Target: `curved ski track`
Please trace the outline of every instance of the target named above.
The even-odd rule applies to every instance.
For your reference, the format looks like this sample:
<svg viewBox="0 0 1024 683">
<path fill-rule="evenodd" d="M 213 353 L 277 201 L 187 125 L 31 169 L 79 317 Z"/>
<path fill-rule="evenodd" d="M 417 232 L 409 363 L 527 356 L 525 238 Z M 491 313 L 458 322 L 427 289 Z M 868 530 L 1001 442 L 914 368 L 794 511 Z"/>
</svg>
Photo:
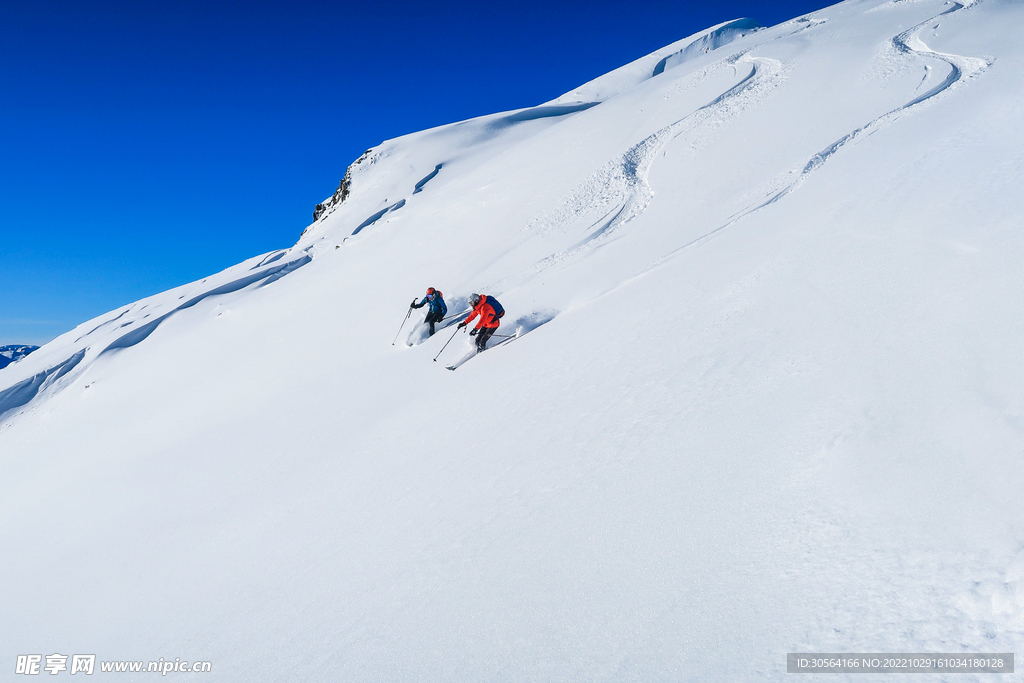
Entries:
<svg viewBox="0 0 1024 683">
<path fill-rule="evenodd" d="M 950 72 L 943 82 L 923 94 L 896 108 L 872 120 L 863 126 L 845 135 L 812 156 L 801 169 L 787 173 L 780 182 L 772 183 L 782 187 L 773 191 L 762 201 L 733 215 L 724 224 L 681 246 L 650 264 L 644 272 L 659 266 L 682 251 L 704 243 L 741 220 L 774 204 L 798 189 L 812 173 L 818 170 L 837 152 L 846 145 L 874 132 L 883 126 L 893 123 L 913 108 L 949 92 L 984 72 L 991 64 L 985 59 L 942 53 L 930 49 L 917 35 L 924 27 L 940 18 L 977 5 L 982 0 L 971 2 L 955 2 L 952 7 L 914 26 L 891 39 L 891 46 L 898 54 L 913 58 L 937 59 L 949 65 Z"/>
<path fill-rule="evenodd" d="M 701 127 L 719 126 L 757 104 L 786 79 L 786 67 L 777 60 L 751 56 L 752 51 L 768 43 L 788 38 L 828 21 L 801 18 L 793 21 L 799 26 L 794 31 L 772 38 L 711 65 L 694 75 L 701 80 L 723 66 L 751 65 L 751 72 L 712 101 L 644 139 L 596 171 L 563 198 L 559 207 L 531 222 L 526 228 L 540 235 L 567 228 L 595 209 L 604 214 L 587 228 L 585 237 L 575 244 L 541 259 L 525 272 L 503 278 L 491 286 L 498 289 L 525 276 L 532 276 L 560 263 L 580 256 L 604 242 L 614 233 L 646 210 L 654 194 L 647 180 L 654 161 L 672 139 Z M 776 203 L 796 190 L 842 148 L 897 120 L 915 108 L 953 90 L 984 72 L 991 64 L 985 59 L 943 53 L 930 49 L 917 35 L 924 27 L 942 17 L 976 6 L 983 0 L 963 0 L 893 37 L 889 44 L 896 54 L 912 59 L 938 60 L 948 65 L 951 70 L 942 83 L 845 135 L 812 156 L 801 168 L 788 172 L 769 184 L 772 188 L 762 200 L 730 217 L 726 222 L 653 261 L 624 284 L 661 265 L 683 251 L 704 243 L 745 218 Z"/>
<path fill-rule="evenodd" d="M 791 37 L 829 21 L 802 17 L 791 21 L 797 28 L 789 33 L 771 38 L 709 65 L 693 75 L 700 83 L 718 69 L 750 64 L 751 72 L 713 100 L 639 142 L 618 157 L 612 159 L 563 197 L 558 208 L 532 221 L 525 228 L 541 235 L 557 229 L 565 229 L 593 210 L 610 206 L 596 222 L 590 224 L 582 240 L 535 263 L 525 274 L 534 275 L 564 261 L 581 255 L 605 241 L 610 235 L 645 211 L 654 195 L 647 179 L 654 160 L 670 141 L 691 130 L 718 127 L 764 100 L 770 91 L 781 85 L 787 75 L 785 66 L 777 60 L 751 56 L 752 51 L 768 43 Z M 494 286 L 508 282 L 524 275 L 520 273 L 500 279 Z"/>
<path fill-rule="evenodd" d="M 574 245 L 538 261 L 528 272 L 534 274 L 589 250 L 645 211 L 654 195 L 647 179 L 653 162 L 671 140 L 687 132 L 712 123 L 716 127 L 762 101 L 768 92 L 780 85 L 786 75 L 781 61 L 749 56 L 750 50 L 730 56 L 697 74 L 703 80 L 714 70 L 727 66 L 737 69 L 748 64 L 751 71 L 718 97 L 637 143 L 620 156 L 610 161 L 575 188 L 562 200 L 559 208 L 527 225 L 541 235 L 557 229 L 565 229 L 595 207 L 609 207 L 600 219 L 588 227 L 586 237 Z"/>
</svg>

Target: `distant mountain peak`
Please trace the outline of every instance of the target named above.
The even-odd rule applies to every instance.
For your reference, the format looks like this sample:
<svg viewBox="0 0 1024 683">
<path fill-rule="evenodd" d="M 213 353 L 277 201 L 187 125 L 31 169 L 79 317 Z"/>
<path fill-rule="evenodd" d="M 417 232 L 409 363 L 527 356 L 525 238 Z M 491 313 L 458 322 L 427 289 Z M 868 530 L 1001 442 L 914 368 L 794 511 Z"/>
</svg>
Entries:
<svg viewBox="0 0 1024 683">
<path fill-rule="evenodd" d="M 9 345 L 0 347 L 0 369 L 4 368 L 9 365 L 23 358 L 38 349 L 38 346 L 30 345 Z"/>
</svg>

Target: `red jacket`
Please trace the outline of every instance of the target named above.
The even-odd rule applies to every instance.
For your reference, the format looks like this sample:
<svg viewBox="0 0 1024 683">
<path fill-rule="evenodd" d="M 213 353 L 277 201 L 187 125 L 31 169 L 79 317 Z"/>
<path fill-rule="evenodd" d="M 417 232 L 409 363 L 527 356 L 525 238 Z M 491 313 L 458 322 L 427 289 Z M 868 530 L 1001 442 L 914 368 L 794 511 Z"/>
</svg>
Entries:
<svg viewBox="0 0 1024 683">
<path fill-rule="evenodd" d="M 467 326 L 475 317 L 480 316 L 480 319 L 475 329 L 486 328 L 499 328 L 500 322 L 493 307 L 487 302 L 488 296 L 482 295 L 478 304 L 470 313 L 464 322 Z"/>
</svg>

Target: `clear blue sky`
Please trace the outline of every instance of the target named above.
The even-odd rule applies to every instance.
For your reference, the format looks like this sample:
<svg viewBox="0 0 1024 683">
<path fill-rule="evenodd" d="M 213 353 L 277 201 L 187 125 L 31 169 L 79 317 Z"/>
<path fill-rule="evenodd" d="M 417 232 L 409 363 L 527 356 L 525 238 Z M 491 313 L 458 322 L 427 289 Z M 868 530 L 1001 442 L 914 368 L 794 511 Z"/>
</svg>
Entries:
<svg viewBox="0 0 1024 683">
<path fill-rule="evenodd" d="M 565 3 L 531 0 L 509 3 L 220 1 L 130 2 L 36 0 L 0 3 L 0 343 L 43 343 L 89 318 L 140 298 L 203 277 L 256 254 L 291 245 L 310 220 L 313 206 L 333 192 L 347 165 L 368 148 L 388 138 L 465 118 L 538 104 L 647 53 L 708 26 L 747 15 L 769 26 L 833 3 L 826 0 L 604 1 Z"/>
</svg>

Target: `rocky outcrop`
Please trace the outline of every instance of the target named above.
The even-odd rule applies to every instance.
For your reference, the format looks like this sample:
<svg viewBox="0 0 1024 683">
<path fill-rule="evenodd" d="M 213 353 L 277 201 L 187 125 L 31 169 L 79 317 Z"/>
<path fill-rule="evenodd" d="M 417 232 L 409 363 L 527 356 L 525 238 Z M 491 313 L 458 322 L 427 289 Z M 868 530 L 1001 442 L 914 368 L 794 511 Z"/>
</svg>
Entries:
<svg viewBox="0 0 1024 683">
<path fill-rule="evenodd" d="M 365 161 L 370 156 L 372 149 L 367 151 L 348 167 L 344 176 L 341 180 L 339 186 L 332 196 L 322 203 L 318 203 L 314 208 L 313 217 L 314 224 L 336 207 L 344 202 L 350 194 L 352 179 L 352 173 L 354 168 Z"/>
</svg>

